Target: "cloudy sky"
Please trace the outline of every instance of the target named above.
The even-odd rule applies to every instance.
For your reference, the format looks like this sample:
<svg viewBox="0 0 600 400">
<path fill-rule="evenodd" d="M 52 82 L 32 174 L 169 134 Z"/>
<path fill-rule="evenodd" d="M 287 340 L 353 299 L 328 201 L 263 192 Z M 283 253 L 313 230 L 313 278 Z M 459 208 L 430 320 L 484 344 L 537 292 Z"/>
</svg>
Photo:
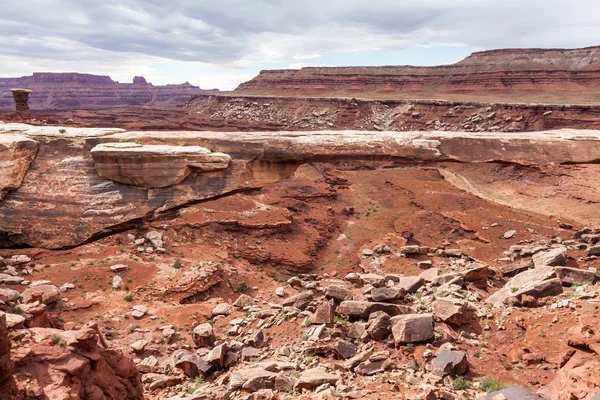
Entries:
<svg viewBox="0 0 600 400">
<path fill-rule="evenodd" d="M 456 62 L 476 50 L 511 47 L 579 47 L 600 45 L 600 0 L 231 0 L 2 0 L 0 16 L 0 77 L 15 77 L 42 71 L 106 74 L 121 82 L 131 82 L 133 75 L 143 75 L 154 84 L 191 82 L 204 88 L 234 89 L 239 83 L 250 79 L 262 69 L 297 68 L 310 65 L 432 65 Z"/>
</svg>

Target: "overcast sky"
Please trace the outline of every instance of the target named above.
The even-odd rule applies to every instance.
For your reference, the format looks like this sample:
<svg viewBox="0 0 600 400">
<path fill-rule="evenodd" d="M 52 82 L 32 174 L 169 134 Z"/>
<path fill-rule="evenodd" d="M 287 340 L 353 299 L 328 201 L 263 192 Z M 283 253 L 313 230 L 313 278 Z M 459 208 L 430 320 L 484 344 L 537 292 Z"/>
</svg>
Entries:
<svg viewBox="0 0 600 400">
<path fill-rule="evenodd" d="M 143 75 L 154 84 L 190 82 L 203 88 L 233 89 L 240 83 L 250 79 L 262 69 L 296 68 L 309 65 L 393 65 L 397 64 L 430 65 L 456 62 L 476 50 L 512 47 L 579 47 L 600 45 L 600 0 L 220 0 L 2 0 L 0 15 L 0 77 L 20 76 L 42 71 L 104 74 L 122 82 L 130 82 L 135 75 Z"/>
</svg>

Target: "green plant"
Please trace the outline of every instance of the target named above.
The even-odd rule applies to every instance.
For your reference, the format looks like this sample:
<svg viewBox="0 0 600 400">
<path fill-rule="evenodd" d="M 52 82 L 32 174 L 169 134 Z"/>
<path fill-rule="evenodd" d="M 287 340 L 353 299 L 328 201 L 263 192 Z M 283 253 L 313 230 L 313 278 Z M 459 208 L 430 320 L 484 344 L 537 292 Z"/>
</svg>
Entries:
<svg viewBox="0 0 600 400">
<path fill-rule="evenodd" d="M 454 389 L 459 390 L 465 390 L 469 388 L 470 384 L 470 382 L 466 379 L 463 377 L 457 377 L 453 382 L 452 384 Z"/>
<path fill-rule="evenodd" d="M 58 334 L 53 334 L 49 336 L 53 344 L 58 344 L 62 339 L 62 337 Z"/>
<path fill-rule="evenodd" d="M 311 321 L 307 318 L 306 318 L 303 323 L 302 326 L 304 328 L 306 328 L 310 326 L 311 325 Z"/>
<path fill-rule="evenodd" d="M 244 281 L 240 281 L 237 286 L 237 291 L 244 292 L 246 292 L 248 290 L 248 286 L 246 282 Z"/>
<path fill-rule="evenodd" d="M 336 324 L 340 324 L 344 325 L 349 324 L 349 321 L 348 321 L 342 317 L 336 315 L 335 317 L 334 315 L 334 321 Z"/>
<path fill-rule="evenodd" d="M 415 347 L 413 343 L 409 343 L 404 346 L 404 351 L 408 353 L 413 353 L 415 349 Z"/>
<path fill-rule="evenodd" d="M 132 302 L 133 298 L 133 295 L 131 294 L 127 294 L 124 298 L 125 301 L 128 302 Z"/>
<path fill-rule="evenodd" d="M 476 350 L 474 353 L 474 357 L 479 358 L 481 357 L 481 354 L 479 350 Z"/>
<path fill-rule="evenodd" d="M 306 363 L 308 364 L 312 364 L 312 363 L 315 359 L 315 357 L 314 356 L 310 356 L 306 359 Z"/>
<path fill-rule="evenodd" d="M 507 386 L 498 380 L 494 378 L 490 377 L 484 377 L 480 379 L 479 378 L 480 388 L 480 389 L 488 393 L 497 391 L 506 388 Z"/>
<path fill-rule="evenodd" d="M 174 263 L 172 265 L 173 268 L 178 269 L 182 267 L 181 261 L 180 259 L 176 259 Z"/>
</svg>

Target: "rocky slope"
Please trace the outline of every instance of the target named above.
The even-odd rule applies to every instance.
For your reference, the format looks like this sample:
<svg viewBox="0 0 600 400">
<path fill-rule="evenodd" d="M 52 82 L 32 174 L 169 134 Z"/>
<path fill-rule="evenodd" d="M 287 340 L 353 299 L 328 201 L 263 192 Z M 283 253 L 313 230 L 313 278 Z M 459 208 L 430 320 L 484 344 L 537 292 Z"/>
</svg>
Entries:
<svg viewBox="0 0 600 400">
<path fill-rule="evenodd" d="M 529 102 L 582 103 L 597 103 L 600 99 L 600 46 L 578 49 L 507 49 L 478 52 L 455 64 L 433 67 L 394 66 L 376 67 L 306 67 L 299 70 L 281 70 L 263 71 L 251 81 L 241 84 L 233 93 L 245 95 L 353 97 L 387 99 L 430 99 Z"/>
<path fill-rule="evenodd" d="M 19 78 L 0 78 L 0 112 L 9 112 L 14 111 L 14 102 L 10 89 L 14 88 L 31 89 L 32 93 L 29 98 L 30 108 L 34 111 L 86 109 L 93 109 L 139 105 L 171 105 L 184 104 L 194 95 L 213 92 L 217 90 L 203 90 L 187 83 L 177 85 L 155 86 L 148 82 L 142 77 L 135 77 L 132 83 L 121 83 L 114 81 L 107 76 L 73 73 L 35 73 L 31 76 L 26 76 Z"/>
</svg>

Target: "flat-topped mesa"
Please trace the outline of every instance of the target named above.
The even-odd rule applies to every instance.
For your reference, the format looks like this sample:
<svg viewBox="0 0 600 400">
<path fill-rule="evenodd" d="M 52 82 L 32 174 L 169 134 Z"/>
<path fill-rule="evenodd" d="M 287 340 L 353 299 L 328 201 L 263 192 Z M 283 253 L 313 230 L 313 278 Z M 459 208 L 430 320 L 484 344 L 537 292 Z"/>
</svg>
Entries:
<svg viewBox="0 0 600 400">
<path fill-rule="evenodd" d="M 351 97 L 377 99 L 434 99 L 497 102 L 557 102 L 565 104 L 597 103 L 600 98 L 600 47 L 589 47 L 580 49 L 506 49 L 474 53 L 463 60 L 454 64 L 427 67 L 402 65 L 394 66 L 305 67 L 297 70 L 272 70 L 263 71 L 250 81 L 243 83 L 234 90 L 235 95 L 318 97 Z"/>
<path fill-rule="evenodd" d="M 29 94 L 33 91 L 26 89 L 9 89 L 12 93 L 14 100 L 16 104 L 16 113 L 18 118 L 26 120 L 31 119 L 33 116 L 28 104 Z"/>
<path fill-rule="evenodd" d="M 97 172 L 101 176 L 120 183 L 148 188 L 163 188 L 179 184 L 192 172 L 208 172 L 222 170 L 228 168 L 231 158 L 228 154 L 214 153 L 204 147 L 196 146 L 146 145 L 128 142 L 102 144 L 98 145 L 91 150 Z"/>
</svg>

